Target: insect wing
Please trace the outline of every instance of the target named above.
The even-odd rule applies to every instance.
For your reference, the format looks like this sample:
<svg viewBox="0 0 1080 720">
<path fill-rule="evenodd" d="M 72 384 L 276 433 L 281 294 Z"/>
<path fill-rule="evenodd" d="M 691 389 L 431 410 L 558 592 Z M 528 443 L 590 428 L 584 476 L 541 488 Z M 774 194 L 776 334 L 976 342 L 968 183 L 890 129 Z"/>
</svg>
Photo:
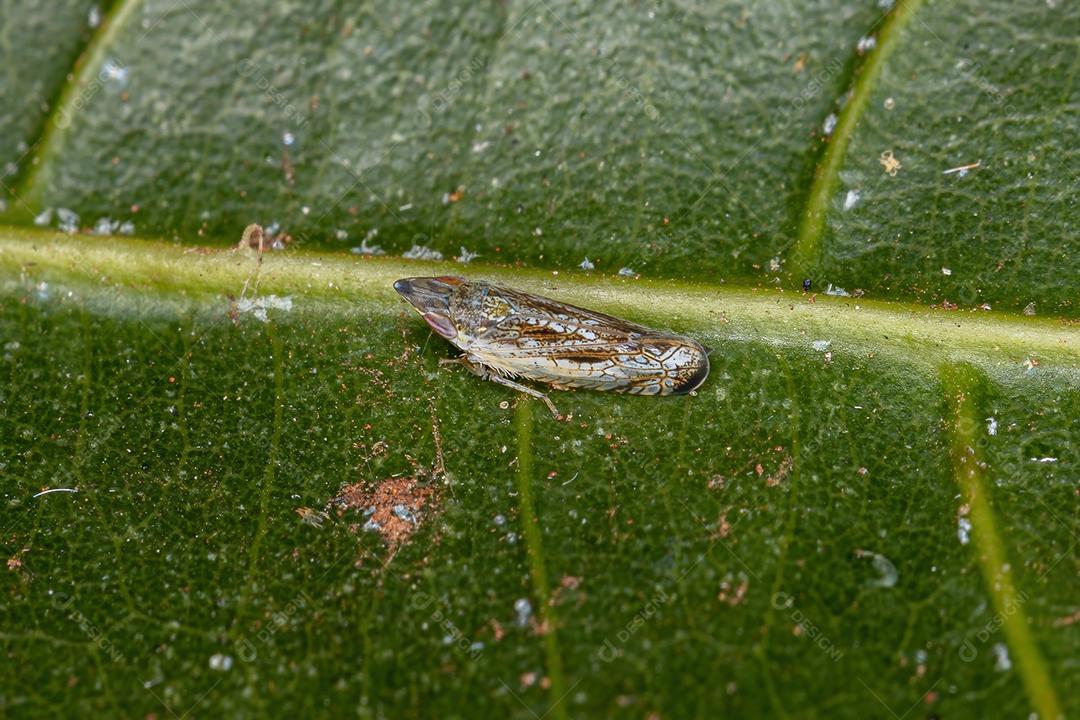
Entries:
<svg viewBox="0 0 1080 720">
<path fill-rule="evenodd" d="M 659 332 L 615 317 L 565 304 L 551 299 L 494 287 L 514 311 L 489 328 L 469 350 L 484 363 L 506 374 L 519 375 L 564 388 L 587 388 L 648 395 L 687 392 L 699 386 L 708 374 L 708 360 L 704 349 L 691 339 Z"/>
<path fill-rule="evenodd" d="M 608 333 L 630 335 L 634 333 L 655 334 L 655 330 L 610 315 L 564 303 L 553 299 L 500 287 L 492 286 L 490 292 L 497 293 L 515 310 L 514 315 L 533 318 L 537 320 L 545 320 L 582 325 L 599 328 L 605 328 Z"/>
</svg>

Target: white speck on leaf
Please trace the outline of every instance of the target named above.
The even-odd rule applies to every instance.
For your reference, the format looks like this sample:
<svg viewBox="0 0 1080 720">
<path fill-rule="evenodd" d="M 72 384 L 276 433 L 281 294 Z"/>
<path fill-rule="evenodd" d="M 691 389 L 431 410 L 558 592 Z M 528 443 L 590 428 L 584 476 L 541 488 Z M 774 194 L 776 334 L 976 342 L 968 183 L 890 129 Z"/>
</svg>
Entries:
<svg viewBox="0 0 1080 720">
<path fill-rule="evenodd" d="M 110 58 L 103 63 L 100 75 L 101 79 L 105 80 L 118 89 L 122 89 L 126 86 L 129 73 L 128 69 L 114 59 Z"/>
<path fill-rule="evenodd" d="M 859 557 L 869 557 L 875 570 L 879 573 L 879 577 L 868 582 L 867 585 L 871 587 L 887 588 L 891 588 L 895 586 L 898 580 L 898 572 L 894 564 L 886 556 L 876 553 L 867 551 L 857 550 L 855 554 Z"/>
<path fill-rule="evenodd" d="M 831 345 L 831 340 L 816 340 L 811 343 L 811 345 L 815 351 L 823 352 L 829 349 Z"/>
<path fill-rule="evenodd" d="M 580 268 L 584 270 L 593 270 L 595 267 L 594 263 L 590 261 L 588 257 L 586 257 L 579 265 Z"/>
<path fill-rule="evenodd" d="M 999 672 L 1005 672 L 1011 669 L 1012 665 L 1007 645 L 1001 641 L 991 646 L 995 656 L 995 670 Z"/>
<path fill-rule="evenodd" d="M 628 267 L 624 267 L 619 270 L 617 274 L 622 277 L 635 277 L 636 274 L 634 270 Z"/>
<path fill-rule="evenodd" d="M 965 517 L 960 517 L 958 520 L 958 526 L 957 533 L 959 541 L 962 545 L 967 545 L 970 540 L 970 533 L 972 526 L 971 521 Z"/>
<path fill-rule="evenodd" d="M 851 295 L 844 288 L 838 287 L 834 287 L 833 284 L 829 283 L 826 290 L 826 295 L 847 297 Z"/>
<path fill-rule="evenodd" d="M 514 602 L 514 608 L 516 615 L 516 623 L 518 627 L 526 627 L 530 618 L 532 613 L 532 606 L 528 599 L 524 598 L 520 598 Z"/>
<path fill-rule="evenodd" d="M 996 436 L 998 428 L 998 423 L 995 417 L 987 417 L 986 420 L 987 433 L 992 436 Z"/>
<path fill-rule="evenodd" d="M 209 659 L 209 665 L 210 669 L 223 672 L 231 669 L 233 665 L 233 658 L 228 655 L 219 654 L 212 655 Z"/>
<path fill-rule="evenodd" d="M 441 252 L 425 246 L 417 245 L 414 245 L 401 256 L 406 259 L 411 259 L 437 261 L 442 261 L 444 257 Z"/>
<path fill-rule="evenodd" d="M 846 194 L 843 205 L 843 209 L 847 211 L 854 207 L 860 199 L 860 192 L 855 189 L 849 189 Z"/>
<path fill-rule="evenodd" d="M 79 220 L 79 215 L 70 209 L 64 208 L 59 208 L 56 210 L 57 220 L 57 227 L 64 232 L 71 234 L 77 232 Z"/>
<path fill-rule="evenodd" d="M 414 516 L 404 504 L 398 504 L 393 506 L 392 511 L 396 517 L 407 522 L 409 522 L 415 525 L 416 521 Z"/>
<path fill-rule="evenodd" d="M 952 271 L 950 268 L 942 266 L 941 270 L 942 274 L 946 276 L 950 276 L 952 275 Z"/>
<path fill-rule="evenodd" d="M 251 299 L 243 298 L 236 301 L 236 311 L 240 314 L 250 313 L 263 323 L 268 321 L 268 310 L 272 309 L 286 311 L 291 311 L 293 304 L 291 297 L 280 297 L 276 295 L 267 295 Z"/>
<path fill-rule="evenodd" d="M 375 245 L 368 246 L 366 239 L 362 241 L 360 246 L 350 248 L 350 252 L 354 254 L 376 256 L 385 254 L 381 246 Z"/>
<path fill-rule="evenodd" d="M 98 219 L 93 228 L 92 233 L 96 235 L 107 235 L 114 234 L 121 229 L 121 221 L 114 221 L 107 217 L 103 217 Z"/>
</svg>

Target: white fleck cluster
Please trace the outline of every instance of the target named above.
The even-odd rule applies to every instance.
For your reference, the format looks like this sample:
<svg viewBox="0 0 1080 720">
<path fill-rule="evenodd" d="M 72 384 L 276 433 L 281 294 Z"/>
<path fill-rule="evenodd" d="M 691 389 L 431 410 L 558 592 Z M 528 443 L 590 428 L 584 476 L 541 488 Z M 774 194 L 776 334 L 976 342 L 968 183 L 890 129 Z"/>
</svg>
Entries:
<svg viewBox="0 0 1080 720">
<path fill-rule="evenodd" d="M 271 309 L 290 311 L 293 305 L 291 297 L 280 297 L 276 295 L 268 295 L 250 299 L 242 298 L 236 302 L 237 313 L 244 314 L 250 313 L 263 323 L 268 321 L 267 311 Z"/>
<path fill-rule="evenodd" d="M 442 253 L 429 247 L 418 245 L 414 245 L 401 256 L 406 259 L 411 259 L 437 261 L 445 259 Z"/>
</svg>

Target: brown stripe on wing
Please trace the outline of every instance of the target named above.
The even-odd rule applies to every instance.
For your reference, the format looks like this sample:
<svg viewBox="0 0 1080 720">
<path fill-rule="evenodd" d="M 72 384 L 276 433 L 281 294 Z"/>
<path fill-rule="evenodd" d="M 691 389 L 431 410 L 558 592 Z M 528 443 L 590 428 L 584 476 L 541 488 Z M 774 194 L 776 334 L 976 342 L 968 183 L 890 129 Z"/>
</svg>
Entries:
<svg viewBox="0 0 1080 720">
<path fill-rule="evenodd" d="M 590 346 L 594 347 L 609 346 L 622 343 L 631 342 L 632 333 L 638 331 L 624 326 L 600 325 L 586 325 L 579 320 L 569 320 L 553 319 L 533 313 L 526 312 L 510 316 L 500 321 L 491 330 L 506 339 L 522 338 L 538 341 L 541 345 L 552 346 L 564 345 L 580 348 Z M 552 329 L 552 324 L 563 326 L 562 332 Z"/>
<path fill-rule="evenodd" d="M 610 354 L 590 354 L 570 352 L 564 353 L 551 353 L 546 355 L 553 360 L 567 360 L 581 364 L 604 364 L 613 362 L 613 356 Z"/>
</svg>

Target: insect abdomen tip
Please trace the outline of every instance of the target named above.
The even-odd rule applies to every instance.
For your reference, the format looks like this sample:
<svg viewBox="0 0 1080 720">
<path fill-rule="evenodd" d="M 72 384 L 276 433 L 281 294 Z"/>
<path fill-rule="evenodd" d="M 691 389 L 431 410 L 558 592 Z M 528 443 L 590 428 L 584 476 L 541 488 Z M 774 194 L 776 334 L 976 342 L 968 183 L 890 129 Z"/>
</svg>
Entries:
<svg viewBox="0 0 1080 720">
<path fill-rule="evenodd" d="M 700 360 L 692 370 L 682 379 L 681 383 L 672 390 L 672 394 L 686 394 L 699 388 L 705 381 L 709 375 L 710 367 L 708 356 L 702 348 L 699 352 Z"/>
</svg>

